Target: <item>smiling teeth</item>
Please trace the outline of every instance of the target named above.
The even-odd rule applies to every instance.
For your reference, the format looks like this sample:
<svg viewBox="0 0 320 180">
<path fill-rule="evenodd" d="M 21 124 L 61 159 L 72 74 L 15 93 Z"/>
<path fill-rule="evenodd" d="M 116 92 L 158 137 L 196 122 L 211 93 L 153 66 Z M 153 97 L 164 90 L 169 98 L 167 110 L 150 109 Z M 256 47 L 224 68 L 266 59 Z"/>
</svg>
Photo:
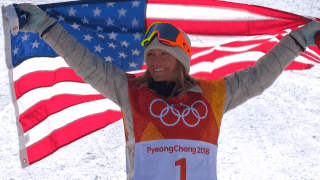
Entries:
<svg viewBox="0 0 320 180">
<path fill-rule="evenodd" d="M 155 69 L 156 72 L 163 71 L 166 69 Z"/>
</svg>

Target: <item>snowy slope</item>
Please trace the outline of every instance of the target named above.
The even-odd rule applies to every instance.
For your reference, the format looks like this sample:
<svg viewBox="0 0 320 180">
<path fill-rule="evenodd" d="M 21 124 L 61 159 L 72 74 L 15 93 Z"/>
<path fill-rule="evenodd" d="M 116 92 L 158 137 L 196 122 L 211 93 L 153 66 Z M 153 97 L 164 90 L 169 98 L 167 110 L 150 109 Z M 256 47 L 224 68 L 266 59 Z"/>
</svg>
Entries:
<svg viewBox="0 0 320 180">
<path fill-rule="evenodd" d="M 219 141 L 217 173 L 220 180 L 229 179 L 320 179 L 320 64 L 311 70 L 299 71 L 287 71 L 282 74 L 273 85 L 260 96 L 252 99 L 226 114 L 223 119 Z M 25 169 L 21 169 L 18 154 L 19 150 L 15 116 L 8 83 L 7 70 L 4 59 L 4 43 L 2 26 L 0 26 L 0 119 L 0 179 L 121 179 L 125 179 L 124 139 L 122 122 L 120 121 L 109 126 L 61 149 L 47 158 Z M 231 2 L 248 3 L 274 8 L 302 15 L 320 17 L 320 0 L 314 0 L 234 0 Z M 21 2 L 48 3 L 58 2 L 62 0 L 26 1 L 28 0 L 1 0 L 0 5 Z"/>
</svg>

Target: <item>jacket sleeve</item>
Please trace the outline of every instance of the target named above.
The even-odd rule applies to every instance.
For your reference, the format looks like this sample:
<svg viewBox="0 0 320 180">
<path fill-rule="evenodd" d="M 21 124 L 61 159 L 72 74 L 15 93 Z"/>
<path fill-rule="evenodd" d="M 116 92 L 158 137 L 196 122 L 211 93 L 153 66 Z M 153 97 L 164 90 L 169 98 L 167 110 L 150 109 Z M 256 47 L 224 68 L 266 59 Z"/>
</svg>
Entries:
<svg viewBox="0 0 320 180">
<path fill-rule="evenodd" d="M 276 79 L 282 72 L 302 51 L 302 50 L 294 40 L 293 37 L 304 47 L 306 47 L 306 43 L 303 37 L 296 31 L 292 31 L 290 35 L 286 35 L 278 44 L 262 57 L 257 61 L 253 67 L 249 66 L 246 69 L 240 70 L 233 74 L 227 75 L 225 78 L 225 82 L 226 94 L 224 107 L 223 114 L 232 109 L 245 102 L 249 99 L 258 95 L 262 94 L 263 91 L 273 84 Z"/>
<path fill-rule="evenodd" d="M 63 26 L 58 23 L 47 33 L 43 36 L 43 40 L 53 48 L 66 62 L 75 72 L 78 75 L 87 83 L 91 85 L 94 88 L 100 93 L 111 100 L 122 108 L 123 100 L 121 99 L 127 98 L 126 95 L 128 95 L 128 90 L 127 77 L 124 71 L 123 71 L 114 65 L 110 63 L 105 62 L 96 55 L 92 53 L 65 30 Z"/>
</svg>

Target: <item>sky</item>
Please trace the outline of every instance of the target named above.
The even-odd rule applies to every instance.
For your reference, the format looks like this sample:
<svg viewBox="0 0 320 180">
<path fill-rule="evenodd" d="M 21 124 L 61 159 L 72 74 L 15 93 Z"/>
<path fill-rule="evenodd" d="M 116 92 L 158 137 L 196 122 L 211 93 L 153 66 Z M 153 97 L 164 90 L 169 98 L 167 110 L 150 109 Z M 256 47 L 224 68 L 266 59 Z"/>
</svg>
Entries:
<svg viewBox="0 0 320 180">
<path fill-rule="evenodd" d="M 220 135 L 217 162 L 217 172 L 219 180 L 232 179 L 282 179 L 320 179 L 320 68 L 320 64 L 309 70 L 299 71 L 289 71 L 283 72 L 273 85 L 261 95 L 250 100 L 235 109 L 230 111 L 223 117 Z M 3 29 L 0 25 L 0 152 L 0 179 L 12 180 L 27 179 L 125 179 L 125 159 L 124 148 L 125 144 L 122 121 L 117 122 L 107 127 L 81 139 L 59 150 L 55 153 L 25 169 L 21 168 L 19 158 L 19 149 L 15 114 L 11 99 L 7 69 L 5 63 Z M 320 17 L 320 0 L 314 0 L 233 0 L 232 2 L 252 4 L 273 8 L 305 16 Z M 24 0 L 1 0 L 0 6 L 12 3 L 29 2 L 37 4 L 62 2 L 57 0 L 28 1 Z"/>
</svg>

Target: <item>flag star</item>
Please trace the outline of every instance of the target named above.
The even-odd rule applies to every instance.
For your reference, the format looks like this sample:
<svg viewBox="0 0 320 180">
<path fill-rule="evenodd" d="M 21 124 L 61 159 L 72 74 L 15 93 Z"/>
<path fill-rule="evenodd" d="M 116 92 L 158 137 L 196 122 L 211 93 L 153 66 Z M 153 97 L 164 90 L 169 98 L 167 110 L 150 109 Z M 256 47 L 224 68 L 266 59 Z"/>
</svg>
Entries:
<svg viewBox="0 0 320 180">
<path fill-rule="evenodd" d="M 26 15 L 27 14 L 24 14 L 20 17 L 23 18 L 27 18 Z"/>
<path fill-rule="evenodd" d="M 119 34 L 117 34 L 112 31 L 112 33 L 109 33 L 109 39 L 112 39 L 116 40 L 116 36 Z"/>
<path fill-rule="evenodd" d="M 123 32 L 127 32 L 127 29 L 124 27 L 122 27 L 121 31 Z"/>
<path fill-rule="evenodd" d="M 139 7 L 139 4 L 142 2 L 135 0 L 137 1 L 130 2 L 132 3 L 132 7 Z"/>
<path fill-rule="evenodd" d="M 19 48 L 15 47 L 15 50 L 14 48 L 13 52 L 15 56 L 18 52 Z"/>
<path fill-rule="evenodd" d="M 102 38 L 102 39 L 106 38 L 101 34 L 98 34 L 97 32 L 98 37 Z"/>
<path fill-rule="evenodd" d="M 75 29 L 79 30 L 80 32 L 79 26 L 81 25 L 77 25 L 74 21 L 74 24 L 73 25 L 69 25 L 71 26 Z"/>
<path fill-rule="evenodd" d="M 70 10 L 68 10 L 69 16 L 75 16 L 75 14 L 77 10 L 74 10 L 72 6 Z"/>
<path fill-rule="evenodd" d="M 91 39 L 94 37 L 92 37 L 88 34 L 89 35 L 82 35 L 86 38 L 83 40 L 89 40 L 87 41 L 91 42 Z"/>
<path fill-rule="evenodd" d="M 89 20 L 88 19 L 87 20 L 85 16 L 83 20 L 82 18 L 83 24 L 87 23 L 85 24 L 89 24 Z"/>
<path fill-rule="evenodd" d="M 138 65 L 134 62 L 130 63 L 129 62 L 129 67 L 134 67 L 134 68 Z"/>
<path fill-rule="evenodd" d="M 118 10 L 119 14 L 119 17 L 123 16 L 124 18 L 125 16 L 125 12 L 126 14 L 127 10 L 123 9 L 123 6 L 121 10 Z"/>
<path fill-rule="evenodd" d="M 114 7 L 114 3 L 107 3 L 107 7 L 111 6 Z"/>
<path fill-rule="evenodd" d="M 65 18 L 64 17 L 60 15 L 58 18 L 60 19 L 57 21 L 61 22 L 59 21 L 65 21 Z"/>
<path fill-rule="evenodd" d="M 88 4 L 83 4 L 82 7 L 88 7 Z"/>
<path fill-rule="evenodd" d="M 132 27 L 137 26 L 138 27 L 139 20 L 135 19 L 137 18 L 135 16 L 134 19 L 130 22 L 132 23 Z"/>
<path fill-rule="evenodd" d="M 114 50 L 117 46 L 112 43 L 108 43 L 110 48 L 111 46 Z"/>
<path fill-rule="evenodd" d="M 122 41 L 121 44 L 123 46 L 128 47 L 129 43 L 125 42 L 127 41 Z"/>
<path fill-rule="evenodd" d="M 96 27 L 98 32 L 99 31 L 101 31 L 99 30 L 103 31 L 103 27 L 102 29 L 98 24 L 98 27 Z"/>
<path fill-rule="evenodd" d="M 112 25 L 113 27 L 113 24 L 114 20 L 113 20 L 109 17 L 107 21 L 106 19 L 107 23 L 107 26 Z"/>
<path fill-rule="evenodd" d="M 141 40 L 141 38 L 142 34 L 138 32 L 132 35 L 134 35 L 134 40 Z"/>
<path fill-rule="evenodd" d="M 132 51 L 132 55 L 137 55 L 138 57 L 141 51 L 139 51 L 136 49 L 134 50 L 130 50 Z"/>
<path fill-rule="evenodd" d="M 95 51 L 94 52 L 98 51 L 99 52 L 101 53 L 101 50 L 105 49 L 101 47 L 100 44 L 97 46 L 93 46 L 95 47 Z"/>
<path fill-rule="evenodd" d="M 119 55 L 119 57 L 123 57 L 124 59 L 128 56 L 123 52 L 122 53 L 118 53 Z"/>
<path fill-rule="evenodd" d="M 40 43 L 37 42 L 37 39 L 34 43 L 30 43 L 32 44 L 32 49 L 36 47 L 37 49 Z"/>
<path fill-rule="evenodd" d="M 115 60 L 109 56 L 108 57 L 104 57 L 105 59 L 105 61 L 112 62 L 112 60 Z"/>
<path fill-rule="evenodd" d="M 94 17 L 97 16 L 101 17 L 100 16 L 101 10 L 97 7 L 94 11 L 93 9 L 94 15 Z"/>
<path fill-rule="evenodd" d="M 25 32 L 25 34 L 22 38 L 22 42 L 27 41 L 28 41 L 28 37 L 31 35 L 27 35 Z"/>
</svg>

